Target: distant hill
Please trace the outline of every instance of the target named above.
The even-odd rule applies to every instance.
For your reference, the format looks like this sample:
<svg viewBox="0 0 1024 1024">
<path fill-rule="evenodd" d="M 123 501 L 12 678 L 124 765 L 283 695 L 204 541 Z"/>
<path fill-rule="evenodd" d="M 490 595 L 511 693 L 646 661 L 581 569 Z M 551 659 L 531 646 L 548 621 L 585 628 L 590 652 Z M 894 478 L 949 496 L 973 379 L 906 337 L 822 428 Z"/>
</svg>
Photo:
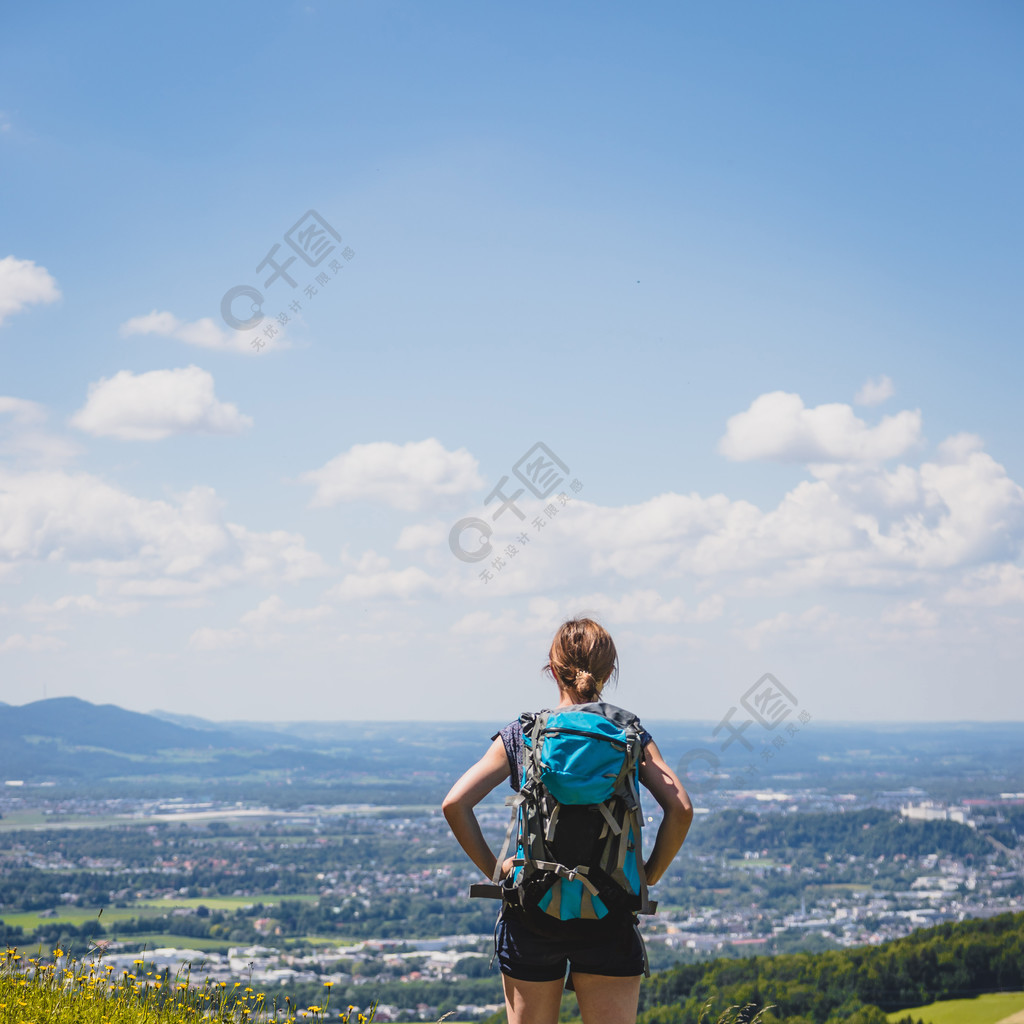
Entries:
<svg viewBox="0 0 1024 1024">
<path fill-rule="evenodd" d="M 424 799 L 437 802 L 461 768 L 477 757 L 491 730 L 480 725 L 403 723 L 293 723 L 280 727 L 248 723 L 214 724 L 197 717 L 139 713 L 111 705 L 96 705 L 71 696 L 13 706 L 0 703 L 0 781 L 19 779 L 30 783 L 46 781 L 75 785 L 96 784 L 107 794 L 112 784 L 124 792 L 124 783 L 131 782 L 136 793 L 207 793 L 225 783 L 246 785 L 245 798 L 266 799 L 268 785 L 289 788 L 292 800 L 333 799 L 342 802 L 406 802 Z M 241 792 L 223 793 L 228 798 L 237 799 Z"/>
<path fill-rule="evenodd" d="M 274 746 L 298 745 L 302 738 L 283 727 L 269 723 L 254 723 L 241 720 L 236 720 L 214 723 L 195 715 L 179 714 L 156 709 L 149 712 L 151 717 L 189 729 L 210 733 L 229 734 L 246 745 L 267 744 Z"/>
<path fill-rule="evenodd" d="M 251 753 L 257 747 L 224 730 L 201 730 L 186 727 L 112 705 L 96 705 L 72 696 L 38 701 L 19 706 L 0 704 L 0 759 L 5 779 L 78 781 L 139 775 L 150 776 L 165 772 L 171 763 L 214 761 L 222 754 Z"/>
<path fill-rule="evenodd" d="M 61 741 L 66 744 L 132 754 L 151 754 L 157 751 L 172 749 L 204 749 L 239 745 L 239 738 L 228 732 L 189 728 L 140 713 L 126 710 L 111 704 L 96 705 L 75 697 L 61 697 L 38 701 L 19 706 L 0 705 L 0 742 L 35 737 Z"/>
</svg>

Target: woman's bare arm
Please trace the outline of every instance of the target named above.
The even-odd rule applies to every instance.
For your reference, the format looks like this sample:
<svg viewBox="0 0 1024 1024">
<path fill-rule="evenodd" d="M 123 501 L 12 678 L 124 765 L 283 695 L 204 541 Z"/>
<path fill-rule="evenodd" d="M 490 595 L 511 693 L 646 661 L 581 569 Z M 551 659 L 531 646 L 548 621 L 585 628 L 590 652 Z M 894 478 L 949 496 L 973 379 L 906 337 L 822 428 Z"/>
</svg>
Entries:
<svg viewBox="0 0 1024 1024">
<path fill-rule="evenodd" d="M 677 776 L 666 764 L 656 744 L 651 740 L 644 749 L 644 758 L 640 770 L 640 780 L 652 794 L 663 810 L 664 814 L 653 849 L 645 865 L 645 872 L 648 883 L 653 885 L 662 877 L 685 840 L 693 817 L 693 809 L 688 795 Z"/>
<path fill-rule="evenodd" d="M 492 790 L 509 776 L 509 766 L 503 742 L 499 736 L 492 744 L 484 756 L 457 781 L 443 801 L 442 809 L 456 839 L 473 862 L 488 878 L 492 878 L 497 858 L 487 844 L 474 813 L 474 807 Z"/>
</svg>

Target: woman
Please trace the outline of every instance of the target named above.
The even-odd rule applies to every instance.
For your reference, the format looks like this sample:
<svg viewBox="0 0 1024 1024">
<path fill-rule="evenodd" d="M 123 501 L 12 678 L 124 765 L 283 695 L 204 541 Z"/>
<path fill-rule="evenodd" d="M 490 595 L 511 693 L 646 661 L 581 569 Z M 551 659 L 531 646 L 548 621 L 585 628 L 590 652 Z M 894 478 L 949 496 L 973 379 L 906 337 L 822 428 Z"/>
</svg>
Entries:
<svg viewBox="0 0 1024 1024">
<path fill-rule="evenodd" d="M 509 1024 L 556 1024 L 568 965 L 584 1023 L 634 1024 L 644 960 L 643 944 L 631 918 L 625 918 L 610 936 L 605 929 L 596 941 L 559 941 L 531 932 L 518 917 L 502 912 L 495 933 L 496 951 L 501 968 Z M 443 812 L 459 844 L 489 880 L 494 874 L 496 858 L 484 838 L 473 809 L 493 789 L 507 779 L 518 792 L 523 756 L 522 730 L 517 720 L 498 733 L 485 755 L 457 781 L 443 802 Z M 618 673 L 616 648 L 609 634 L 595 622 L 586 618 L 563 623 L 552 643 L 545 671 L 557 682 L 560 708 L 600 700 L 605 683 Z M 644 755 L 639 778 L 665 812 L 644 871 L 649 885 L 655 884 L 665 872 L 686 837 L 694 813 L 686 792 L 663 758 L 647 731 L 643 732 Z M 512 872 L 512 857 L 502 864 L 502 877 Z"/>
</svg>

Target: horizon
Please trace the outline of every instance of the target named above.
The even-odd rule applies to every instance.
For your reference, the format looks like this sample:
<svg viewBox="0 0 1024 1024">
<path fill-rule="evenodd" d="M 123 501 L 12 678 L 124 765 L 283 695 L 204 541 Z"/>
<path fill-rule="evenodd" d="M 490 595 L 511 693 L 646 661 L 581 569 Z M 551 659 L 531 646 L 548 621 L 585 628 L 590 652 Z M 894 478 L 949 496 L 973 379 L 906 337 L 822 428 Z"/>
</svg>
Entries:
<svg viewBox="0 0 1024 1024">
<path fill-rule="evenodd" d="M 0 700 L 0 706 L 23 708 L 52 701 L 69 700 L 81 701 L 95 707 L 112 707 L 153 717 L 189 728 L 186 722 L 174 722 L 173 719 L 195 719 L 211 725 L 227 726 L 236 725 L 276 725 L 289 726 L 345 724 L 357 725 L 362 724 L 384 725 L 447 724 L 491 726 L 496 719 L 409 718 L 363 719 L 346 718 L 332 719 L 250 719 L 242 718 L 216 719 L 158 708 L 143 710 L 109 702 L 100 704 L 72 694 L 29 701 L 20 704 Z M 905 727 L 925 728 L 934 727 L 968 728 L 980 726 L 1005 727 L 1024 727 L 1024 719 L 991 720 L 973 719 L 939 719 L 899 720 L 895 719 L 835 720 L 814 718 L 814 726 L 835 729 L 877 727 L 883 729 Z M 643 719 L 651 724 L 715 726 L 716 719 L 650 717 Z"/>
<path fill-rule="evenodd" d="M 997 721 L 1024 714 L 1024 412 L 1019 401 L 1024 139 L 1010 131 L 1024 104 L 1023 11 L 1015 6 L 785 4 L 736 12 L 696 5 L 480 8 L 455 0 L 436 5 L 197 4 L 139 8 L 118 0 L 102 14 L 72 5 L 56 20 L 31 4 L 10 12 L 0 46 L 0 564 L 0 698 L 73 694 L 140 710 L 158 700 L 175 712 L 230 716 L 240 704 L 259 720 L 491 720 L 550 699 L 539 673 L 557 625 L 573 615 L 595 616 L 615 638 L 623 673 L 614 700 L 652 720 L 717 721 L 770 679 L 791 707 L 831 721 Z"/>
</svg>

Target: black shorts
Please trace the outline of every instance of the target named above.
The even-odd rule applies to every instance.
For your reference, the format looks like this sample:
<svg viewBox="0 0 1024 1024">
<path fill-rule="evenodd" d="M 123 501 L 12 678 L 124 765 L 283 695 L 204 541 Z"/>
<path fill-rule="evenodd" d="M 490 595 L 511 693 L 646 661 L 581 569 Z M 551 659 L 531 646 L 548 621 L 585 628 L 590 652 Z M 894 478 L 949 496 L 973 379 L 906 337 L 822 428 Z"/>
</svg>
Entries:
<svg viewBox="0 0 1024 1024">
<path fill-rule="evenodd" d="M 642 940 L 632 918 L 625 919 L 611 931 L 594 941 L 556 939 L 533 932 L 515 914 L 502 911 L 495 928 L 495 949 L 502 973 L 516 979 L 526 981 L 552 981 L 565 979 L 567 967 L 576 972 L 615 977 L 630 977 L 645 974 L 645 953 Z"/>
</svg>

